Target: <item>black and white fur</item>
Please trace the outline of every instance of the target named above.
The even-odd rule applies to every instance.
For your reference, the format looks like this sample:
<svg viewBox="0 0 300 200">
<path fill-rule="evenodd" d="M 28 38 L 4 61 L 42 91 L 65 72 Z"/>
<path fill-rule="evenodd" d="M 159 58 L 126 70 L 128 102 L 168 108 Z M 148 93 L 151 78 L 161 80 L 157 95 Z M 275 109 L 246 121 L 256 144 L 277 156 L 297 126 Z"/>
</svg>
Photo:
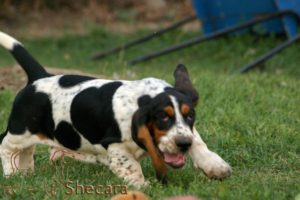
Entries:
<svg viewBox="0 0 300 200">
<path fill-rule="evenodd" d="M 25 49 L 21 43 L 4 33 L 0 31 L 0 44 L 10 52 L 28 75 L 28 83 L 16 96 L 8 122 L 7 130 L 0 137 L 0 152 L 4 176 L 10 176 L 19 171 L 26 172 L 34 169 L 34 163 L 33 156 L 36 144 L 46 144 L 52 147 L 51 157 L 53 160 L 63 155 L 70 155 L 76 159 L 107 165 L 116 174 L 130 184 L 139 187 L 145 185 L 145 181 L 139 161 L 143 155 L 149 154 L 159 179 L 166 181 L 166 164 L 175 167 L 184 166 L 186 153 L 191 156 L 195 168 L 203 170 L 208 177 L 221 178 L 229 176 L 231 172 L 231 168 L 219 155 L 209 150 L 201 138 L 194 125 L 195 117 L 194 108 L 197 104 L 198 96 L 191 84 L 186 69 L 183 65 L 179 65 L 175 72 L 175 88 L 161 79 L 149 78 L 133 81 L 96 79 L 92 77 L 73 75 L 53 75 L 48 73 Z"/>
</svg>

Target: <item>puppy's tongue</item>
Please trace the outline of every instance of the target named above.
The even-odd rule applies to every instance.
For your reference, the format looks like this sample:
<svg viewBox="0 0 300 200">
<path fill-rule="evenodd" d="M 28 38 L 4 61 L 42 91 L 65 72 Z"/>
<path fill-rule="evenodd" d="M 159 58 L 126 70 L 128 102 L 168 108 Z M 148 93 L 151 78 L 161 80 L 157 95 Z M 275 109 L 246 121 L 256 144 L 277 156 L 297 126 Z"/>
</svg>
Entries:
<svg viewBox="0 0 300 200">
<path fill-rule="evenodd" d="M 165 162 L 173 167 L 177 168 L 181 167 L 185 164 L 186 160 L 186 156 L 184 154 L 180 153 L 176 154 L 164 153 L 164 160 Z"/>
</svg>

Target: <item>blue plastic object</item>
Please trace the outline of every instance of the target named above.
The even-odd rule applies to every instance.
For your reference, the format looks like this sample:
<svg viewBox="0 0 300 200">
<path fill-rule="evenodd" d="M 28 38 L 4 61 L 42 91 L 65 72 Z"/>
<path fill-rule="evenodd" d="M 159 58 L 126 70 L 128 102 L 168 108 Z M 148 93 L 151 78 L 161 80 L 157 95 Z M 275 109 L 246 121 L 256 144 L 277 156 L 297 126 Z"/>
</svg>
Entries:
<svg viewBox="0 0 300 200">
<path fill-rule="evenodd" d="M 284 10 L 291 10 L 295 11 L 299 16 L 300 14 L 300 0 L 275 0 L 277 8 L 281 11 Z M 295 19 L 290 16 L 287 16 L 282 19 L 285 32 L 289 37 L 293 37 L 296 35 L 297 35 L 299 28 Z"/>
<path fill-rule="evenodd" d="M 287 10 L 292 10 L 299 14 L 300 14 L 300 0 L 193 0 L 193 4 L 198 16 L 202 20 L 203 26 L 204 34 L 209 34 L 227 27 L 248 21 L 257 17 L 262 16 L 280 11 Z M 281 19 L 275 19 L 261 24 L 255 27 L 254 31 L 262 33 L 275 33 L 280 34 L 284 33 L 290 37 L 294 37 L 298 33 L 298 29 L 296 21 L 292 17 L 288 16 Z"/>
</svg>

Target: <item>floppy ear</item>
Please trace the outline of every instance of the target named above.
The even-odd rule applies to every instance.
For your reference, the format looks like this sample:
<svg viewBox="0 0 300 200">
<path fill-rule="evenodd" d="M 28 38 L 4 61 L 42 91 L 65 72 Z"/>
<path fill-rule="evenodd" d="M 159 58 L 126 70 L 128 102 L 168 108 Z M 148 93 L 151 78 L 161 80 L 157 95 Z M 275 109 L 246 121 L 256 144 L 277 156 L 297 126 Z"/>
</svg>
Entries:
<svg viewBox="0 0 300 200">
<path fill-rule="evenodd" d="M 198 92 L 196 90 L 193 86 L 191 80 L 190 80 L 188 72 L 186 68 L 183 64 L 179 64 L 174 72 L 175 84 L 175 89 L 184 94 L 190 97 L 192 101 L 194 106 L 196 106 L 199 98 Z"/>
<path fill-rule="evenodd" d="M 138 145 L 146 150 L 150 156 L 152 163 L 153 166 L 156 172 L 156 175 L 159 181 L 162 181 L 163 184 L 167 183 L 167 168 L 163 159 L 157 148 L 154 143 L 153 138 L 151 135 L 149 130 L 146 124 L 148 120 L 147 119 L 147 115 L 148 109 L 145 107 L 141 107 L 134 115 L 132 121 L 132 136 L 134 140 Z"/>
</svg>

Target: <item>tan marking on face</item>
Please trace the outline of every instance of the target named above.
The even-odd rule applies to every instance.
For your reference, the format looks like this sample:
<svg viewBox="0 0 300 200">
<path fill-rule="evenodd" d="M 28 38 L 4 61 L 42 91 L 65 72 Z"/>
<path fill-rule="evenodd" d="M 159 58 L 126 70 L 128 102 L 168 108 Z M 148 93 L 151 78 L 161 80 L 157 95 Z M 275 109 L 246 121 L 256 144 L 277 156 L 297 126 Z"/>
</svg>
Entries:
<svg viewBox="0 0 300 200">
<path fill-rule="evenodd" d="M 138 130 L 138 138 L 143 144 L 147 150 L 148 154 L 149 154 L 152 161 L 152 164 L 156 171 L 161 177 L 165 177 L 167 173 L 167 169 L 165 165 L 164 161 L 158 152 L 154 144 L 148 128 L 144 125 L 142 125 Z"/>
<path fill-rule="evenodd" d="M 158 142 L 162 136 L 164 136 L 168 133 L 164 130 L 160 130 L 156 125 L 154 125 L 151 127 L 151 131 L 152 130 L 154 134 L 153 134 L 154 136 L 154 140 L 157 144 Z"/>
<path fill-rule="evenodd" d="M 49 139 L 49 137 L 43 133 L 37 133 L 36 136 L 41 140 L 45 140 Z"/>
<path fill-rule="evenodd" d="M 181 111 L 182 115 L 187 116 L 189 114 L 190 110 L 190 106 L 189 106 L 186 104 L 182 104 L 181 109 Z"/>
<path fill-rule="evenodd" d="M 164 110 L 168 115 L 170 117 L 174 117 L 175 113 L 174 108 L 170 106 L 166 106 L 164 109 Z"/>
</svg>

